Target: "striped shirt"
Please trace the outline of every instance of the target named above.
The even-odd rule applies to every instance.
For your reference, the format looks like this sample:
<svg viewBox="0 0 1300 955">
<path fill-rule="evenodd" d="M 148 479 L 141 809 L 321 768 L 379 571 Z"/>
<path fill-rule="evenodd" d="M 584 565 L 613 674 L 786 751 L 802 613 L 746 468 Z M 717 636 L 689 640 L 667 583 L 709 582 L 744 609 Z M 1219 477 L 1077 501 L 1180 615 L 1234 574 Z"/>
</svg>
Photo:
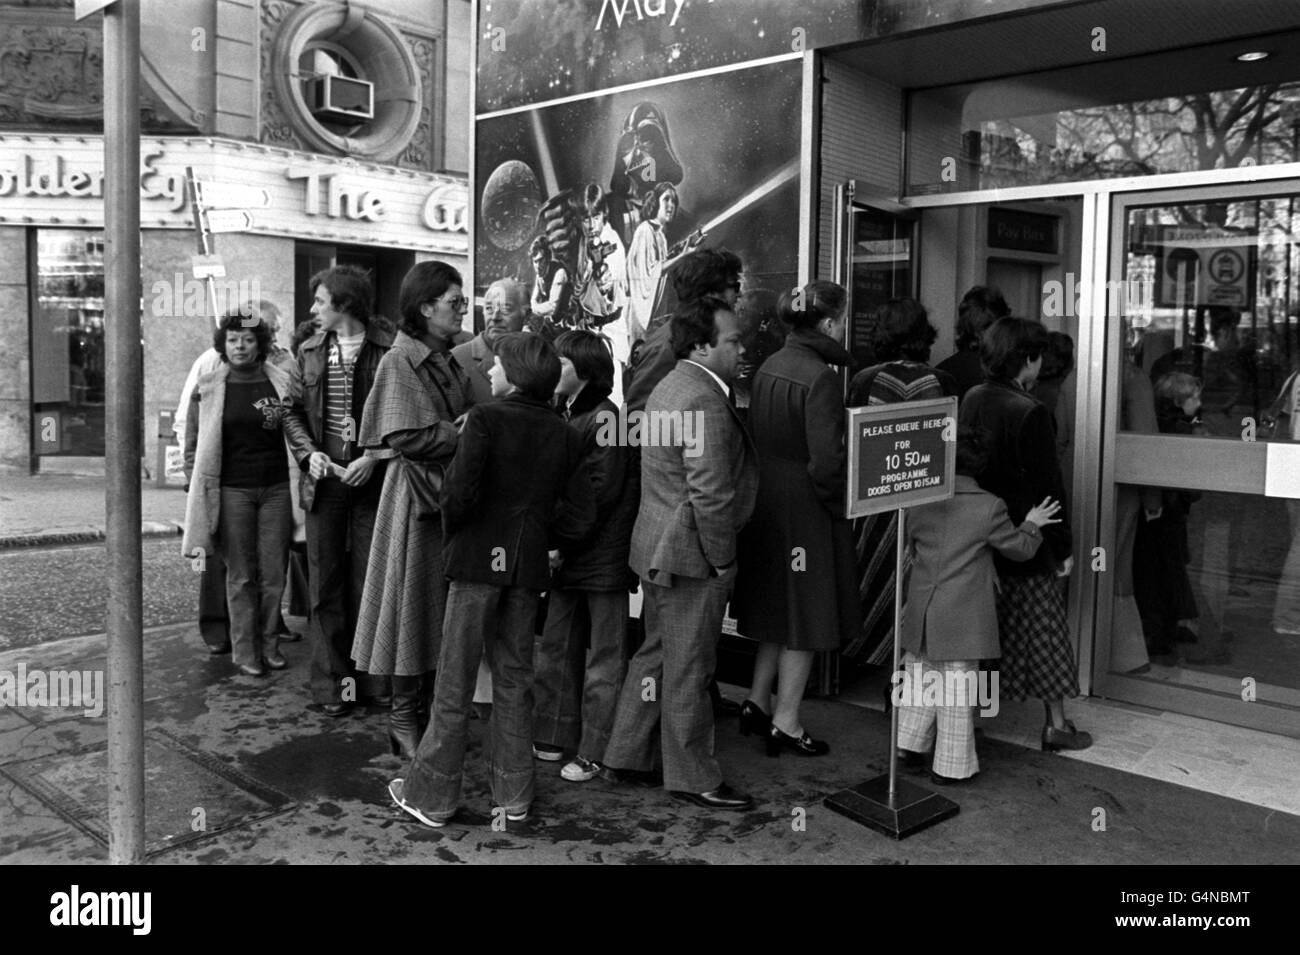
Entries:
<svg viewBox="0 0 1300 955">
<path fill-rule="evenodd" d="M 325 451 L 333 461 L 348 464 L 359 455 L 357 440 L 358 423 L 351 416 L 353 380 L 356 359 L 364 339 L 364 332 L 351 337 L 336 336 L 330 347 L 327 362 L 324 417 Z"/>
</svg>

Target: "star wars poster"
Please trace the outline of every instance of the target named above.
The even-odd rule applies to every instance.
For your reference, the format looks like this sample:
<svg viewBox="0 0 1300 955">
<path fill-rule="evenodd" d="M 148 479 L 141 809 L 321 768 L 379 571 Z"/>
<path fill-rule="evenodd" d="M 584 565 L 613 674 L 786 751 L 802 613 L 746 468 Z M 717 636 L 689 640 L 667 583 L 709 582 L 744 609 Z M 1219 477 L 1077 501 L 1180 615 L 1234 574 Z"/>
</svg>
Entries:
<svg viewBox="0 0 1300 955">
<path fill-rule="evenodd" d="M 478 71 L 476 79 L 477 113 L 484 113 L 811 49 L 867 35 L 888 22 L 876 0 L 647 0 L 484 0 L 479 7 Z"/>
<path fill-rule="evenodd" d="M 476 282 L 481 289 L 497 278 L 513 276 L 535 291 L 535 278 L 541 276 L 545 295 L 549 277 L 563 269 L 569 280 L 563 309 L 586 325 L 600 325 L 622 309 L 632 329 L 644 330 L 650 318 L 673 308 L 671 269 L 681 254 L 699 245 L 728 248 L 743 259 L 745 288 L 788 289 L 796 283 L 800 136 L 801 63 L 794 60 L 657 84 L 483 119 L 476 126 Z"/>
</svg>

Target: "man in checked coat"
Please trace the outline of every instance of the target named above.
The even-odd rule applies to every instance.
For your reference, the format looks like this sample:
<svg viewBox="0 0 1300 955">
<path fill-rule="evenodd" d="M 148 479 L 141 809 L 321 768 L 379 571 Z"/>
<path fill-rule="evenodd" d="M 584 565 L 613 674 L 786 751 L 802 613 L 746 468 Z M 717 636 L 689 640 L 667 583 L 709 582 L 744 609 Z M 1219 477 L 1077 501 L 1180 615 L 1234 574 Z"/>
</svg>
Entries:
<svg viewBox="0 0 1300 955">
<path fill-rule="evenodd" d="M 664 786 L 676 797 L 708 808 L 744 810 L 753 807 L 752 798 L 727 786 L 714 755 L 714 723 L 707 685 L 714 668 L 725 607 L 736 575 L 736 536 L 754 511 L 758 474 L 756 450 L 728 395 L 744 352 L 741 327 L 726 302 L 710 297 L 684 306 L 672 320 L 672 341 L 678 363 L 649 396 L 641 446 L 642 494 L 628 562 L 642 580 L 647 639 L 630 663 L 604 762 L 619 780 L 647 776 L 653 769 L 652 732 L 660 725 Z M 682 421 L 675 434 L 660 425 L 661 421 Z"/>
</svg>

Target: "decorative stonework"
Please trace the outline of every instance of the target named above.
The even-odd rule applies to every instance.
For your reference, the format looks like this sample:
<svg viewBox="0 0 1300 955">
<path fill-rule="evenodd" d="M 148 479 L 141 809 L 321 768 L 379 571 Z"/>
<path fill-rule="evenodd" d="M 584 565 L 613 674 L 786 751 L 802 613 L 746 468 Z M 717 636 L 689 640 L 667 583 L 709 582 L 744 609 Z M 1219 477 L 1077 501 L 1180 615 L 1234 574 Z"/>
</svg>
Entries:
<svg viewBox="0 0 1300 955">
<path fill-rule="evenodd" d="M 8 24 L 0 19 L 0 123 L 16 125 L 38 125 L 53 123 L 95 126 L 102 121 L 102 41 L 98 31 L 88 28 Z"/>
<path fill-rule="evenodd" d="M 434 169 L 432 160 L 434 133 L 432 104 L 436 90 L 435 79 L 436 50 L 435 41 L 431 38 L 414 35 L 408 32 L 403 34 L 414 55 L 419 71 L 423 93 L 420 111 L 419 124 L 408 146 L 398 159 L 398 164 L 424 170 Z"/>
<path fill-rule="evenodd" d="M 102 33 L 98 28 L 66 22 L 69 14 L 66 10 L 11 9 L 0 8 L 0 128 L 101 131 L 103 110 L 102 97 L 103 71 Z M 146 90 L 141 95 L 141 125 L 145 132 L 180 132 L 195 128 L 186 120 L 176 116 Z"/>
<path fill-rule="evenodd" d="M 286 16 L 298 6 L 283 0 L 265 0 L 261 5 L 261 47 L 259 56 L 262 92 L 260 142 L 302 150 L 304 145 L 283 112 L 278 102 L 274 84 L 271 82 L 274 41 Z"/>
<path fill-rule="evenodd" d="M 437 37 L 394 27 L 370 12 L 370 25 L 376 37 L 386 33 L 392 43 L 405 47 L 394 51 L 411 66 L 418 79 L 419 103 L 413 124 L 406 120 L 389 122 L 394 134 L 376 145 L 361 138 L 349 139 L 329 133 L 302 114 L 301 105 L 294 101 L 292 81 L 285 78 L 296 65 L 289 63 L 288 51 L 301 47 L 301 37 L 309 16 L 324 18 L 328 14 L 320 9 L 333 4 L 314 3 L 312 12 L 301 10 L 306 5 L 288 0 L 263 0 L 260 6 L 261 28 L 260 68 L 261 72 L 260 141 L 289 148 L 374 159 L 407 168 L 430 171 L 437 167 L 434 154 L 433 98 L 436 91 Z M 379 89 L 385 85 L 385 78 L 371 77 Z"/>
</svg>

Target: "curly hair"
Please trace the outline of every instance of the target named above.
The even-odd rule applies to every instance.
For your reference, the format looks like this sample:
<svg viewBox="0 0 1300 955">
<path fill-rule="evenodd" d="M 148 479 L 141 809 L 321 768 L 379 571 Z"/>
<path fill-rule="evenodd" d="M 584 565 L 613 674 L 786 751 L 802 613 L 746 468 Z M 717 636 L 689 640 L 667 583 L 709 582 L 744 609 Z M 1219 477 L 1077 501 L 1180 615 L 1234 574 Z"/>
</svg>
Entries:
<svg viewBox="0 0 1300 955">
<path fill-rule="evenodd" d="M 260 317 L 252 321 L 244 310 L 238 309 L 227 313 L 214 331 L 213 346 L 220 356 L 223 363 L 227 362 L 226 347 L 227 333 L 231 331 L 251 331 L 254 335 L 258 350 L 257 361 L 264 361 L 270 352 L 272 339 L 269 327 Z"/>
<path fill-rule="evenodd" d="M 318 287 L 323 286 L 329 294 L 334 310 L 347 315 L 363 324 L 367 323 L 374 309 L 375 294 L 369 271 L 353 265 L 339 265 L 318 272 L 309 279 L 309 290 L 314 295 Z"/>
</svg>

